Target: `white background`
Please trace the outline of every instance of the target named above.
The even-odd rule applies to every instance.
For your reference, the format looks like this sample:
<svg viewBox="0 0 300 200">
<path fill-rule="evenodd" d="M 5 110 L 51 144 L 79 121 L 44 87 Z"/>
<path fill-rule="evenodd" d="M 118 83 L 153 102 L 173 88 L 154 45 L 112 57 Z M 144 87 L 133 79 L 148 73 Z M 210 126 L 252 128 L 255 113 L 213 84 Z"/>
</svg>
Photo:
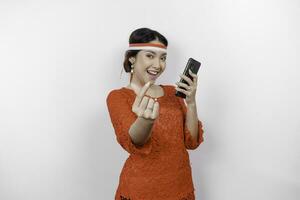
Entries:
<svg viewBox="0 0 300 200">
<path fill-rule="evenodd" d="M 82 200 L 113 199 L 121 169 L 128 155 L 117 142 L 107 109 L 105 100 L 109 91 L 127 85 L 130 77 L 124 70 L 120 80 L 120 73 L 130 33 L 137 28 L 146 27 L 157 30 L 169 40 L 167 66 L 163 75 L 157 80 L 156 84 L 176 84 L 188 58 L 192 57 L 202 62 L 198 75 L 197 106 L 199 119 L 204 123 L 204 141 L 195 151 L 189 151 L 191 160 L 197 200 L 295 200 L 300 198 L 300 119 L 300 82 L 299 78 L 300 68 L 300 2 L 296 0 L 247 0 L 149 1 L 134 0 L 128 1 L 52 1 L 15 1 L 1 0 L 0 7 L 0 153 L 0 200 Z"/>
</svg>

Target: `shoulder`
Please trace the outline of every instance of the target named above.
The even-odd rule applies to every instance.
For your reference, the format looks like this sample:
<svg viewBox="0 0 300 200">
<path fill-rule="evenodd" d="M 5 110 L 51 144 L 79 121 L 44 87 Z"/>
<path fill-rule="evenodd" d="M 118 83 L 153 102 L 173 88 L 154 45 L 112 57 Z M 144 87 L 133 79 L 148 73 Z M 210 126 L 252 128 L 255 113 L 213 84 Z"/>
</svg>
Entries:
<svg viewBox="0 0 300 200">
<path fill-rule="evenodd" d="M 179 97 L 178 98 L 175 94 L 177 90 L 175 88 L 177 87 L 174 85 L 163 85 L 168 96 L 169 96 L 173 99 L 174 97 L 174 100 L 180 103 L 181 103 L 185 102 L 183 100 L 183 98 Z"/>
<path fill-rule="evenodd" d="M 118 100 L 126 98 L 126 93 L 123 88 L 116 88 L 118 89 L 113 89 L 108 92 L 106 99 L 107 102 L 111 100 Z"/>
<path fill-rule="evenodd" d="M 168 84 L 166 85 L 162 85 L 164 89 L 166 97 L 167 96 L 173 98 L 177 97 L 175 96 L 176 90 L 176 88 L 175 90 L 176 86 Z"/>
<path fill-rule="evenodd" d="M 175 92 L 176 90 L 174 85 L 167 84 L 169 85 L 162 85 L 167 92 Z"/>
</svg>

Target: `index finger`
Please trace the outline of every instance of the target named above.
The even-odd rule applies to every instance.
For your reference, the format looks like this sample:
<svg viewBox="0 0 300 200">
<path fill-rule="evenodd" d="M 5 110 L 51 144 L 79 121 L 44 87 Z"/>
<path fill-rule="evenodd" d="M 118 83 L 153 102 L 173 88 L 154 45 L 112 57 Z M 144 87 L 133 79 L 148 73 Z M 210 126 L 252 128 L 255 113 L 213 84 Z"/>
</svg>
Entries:
<svg viewBox="0 0 300 200">
<path fill-rule="evenodd" d="M 139 105 L 141 102 L 146 92 L 153 83 L 153 82 L 150 81 L 146 83 L 141 89 L 137 95 L 135 100 L 134 103 L 135 104 Z"/>
</svg>

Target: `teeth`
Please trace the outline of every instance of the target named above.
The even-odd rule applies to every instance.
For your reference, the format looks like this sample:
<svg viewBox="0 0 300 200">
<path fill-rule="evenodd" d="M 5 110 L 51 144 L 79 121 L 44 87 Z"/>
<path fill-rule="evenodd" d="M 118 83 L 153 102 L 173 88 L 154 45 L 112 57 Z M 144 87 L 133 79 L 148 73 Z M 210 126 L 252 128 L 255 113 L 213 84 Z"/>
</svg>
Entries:
<svg viewBox="0 0 300 200">
<path fill-rule="evenodd" d="M 157 75 L 158 73 L 159 72 L 153 71 L 151 71 L 147 70 L 147 72 L 153 75 Z"/>
</svg>

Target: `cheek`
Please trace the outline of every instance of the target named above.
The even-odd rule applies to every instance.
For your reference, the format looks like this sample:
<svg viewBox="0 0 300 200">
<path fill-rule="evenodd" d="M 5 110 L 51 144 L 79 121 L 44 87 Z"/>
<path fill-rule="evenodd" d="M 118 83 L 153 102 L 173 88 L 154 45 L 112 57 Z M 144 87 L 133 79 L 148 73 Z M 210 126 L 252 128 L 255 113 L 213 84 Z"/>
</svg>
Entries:
<svg viewBox="0 0 300 200">
<path fill-rule="evenodd" d="M 141 69 L 145 69 L 144 70 L 148 67 L 149 67 L 150 63 L 148 59 L 147 61 L 146 57 L 145 59 L 141 59 L 138 64 L 141 68 Z"/>
<path fill-rule="evenodd" d="M 150 66 L 151 65 L 151 61 L 149 59 L 145 58 L 143 61 L 143 66 L 146 68 Z"/>
</svg>

